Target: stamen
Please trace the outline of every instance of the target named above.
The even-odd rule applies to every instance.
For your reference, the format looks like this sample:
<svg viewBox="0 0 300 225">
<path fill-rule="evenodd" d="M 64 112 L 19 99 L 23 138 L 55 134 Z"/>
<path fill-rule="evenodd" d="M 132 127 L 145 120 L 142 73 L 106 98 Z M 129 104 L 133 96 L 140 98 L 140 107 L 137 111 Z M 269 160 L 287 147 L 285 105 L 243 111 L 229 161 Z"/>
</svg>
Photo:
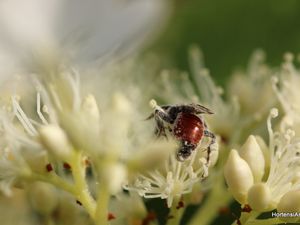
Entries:
<svg viewBox="0 0 300 225">
<path fill-rule="evenodd" d="M 30 121 L 30 120 L 26 115 L 22 109 L 17 101 L 15 96 L 13 96 L 12 99 L 13 111 L 16 116 L 21 123 L 25 130 L 32 136 L 38 135 L 36 130 Z"/>
<path fill-rule="evenodd" d="M 74 70 L 73 71 L 72 77 L 70 74 L 67 76 L 66 77 L 68 80 L 70 84 L 73 94 L 73 110 L 76 111 L 80 109 L 81 102 L 80 93 L 79 82 L 79 77 L 78 73 Z"/>
<path fill-rule="evenodd" d="M 55 87 L 54 89 L 53 85 L 50 84 L 49 87 L 50 92 L 53 98 L 54 103 L 59 110 L 62 110 L 62 106 L 60 102 L 59 97 L 55 91 Z"/>
<path fill-rule="evenodd" d="M 44 116 L 43 115 L 41 111 L 41 97 L 39 92 L 37 92 L 37 113 L 39 117 L 43 123 L 43 124 L 48 125 L 48 123 Z"/>
</svg>

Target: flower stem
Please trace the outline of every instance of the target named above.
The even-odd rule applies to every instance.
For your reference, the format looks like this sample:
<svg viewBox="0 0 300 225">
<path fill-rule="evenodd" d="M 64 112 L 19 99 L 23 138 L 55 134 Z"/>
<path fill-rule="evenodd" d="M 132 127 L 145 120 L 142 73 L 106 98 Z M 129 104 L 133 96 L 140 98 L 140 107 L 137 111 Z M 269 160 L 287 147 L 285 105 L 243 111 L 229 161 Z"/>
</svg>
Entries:
<svg viewBox="0 0 300 225">
<path fill-rule="evenodd" d="M 99 189 L 97 197 L 97 203 L 95 213 L 95 223 L 98 225 L 103 225 L 108 224 L 107 220 L 108 210 L 108 205 L 110 197 L 110 194 L 106 184 L 103 184 Z"/>
<path fill-rule="evenodd" d="M 95 212 L 95 208 L 96 206 L 95 201 L 91 195 L 85 178 L 86 170 L 85 172 L 85 167 L 82 160 L 82 155 L 80 151 L 74 151 L 73 157 L 71 158 L 70 163 L 72 169 L 72 173 L 75 185 L 75 195 L 77 199 L 83 206 L 91 217 L 93 220 L 94 218 Z"/>
<path fill-rule="evenodd" d="M 75 195 L 76 190 L 75 190 L 74 186 L 69 183 L 57 175 L 58 174 L 53 173 L 47 174 L 47 175 L 35 173 L 31 173 L 29 178 L 27 179 L 36 180 L 37 180 L 49 183 L 71 194 Z"/>
<path fill-rule="evenodd" d="M 194 215 L 192 219 L 189 223 L 189 225 L 203 225 L 210 224 L 215 217 L 218 216 L 218 212 L 221 206 L 227 206 L 232 199 L 231 195 L 229 193 L 226 189 L 224 185 L 223 180 L 221 177 L 217 177 L 216 182 L 213 187 L 203 206 L 200 208 L 198 210 Z"/>
<path fill-rule="evenodd" d="M 179 207 L 178 209 L 179 202 L 182 200 L 178 199 L 174 199 L 172 206 L 169 213 L 169 217 L 167 221 L 167 224 L 165 225 L 179 225 L 185 208 L 184 208 Z"/>
</svg>

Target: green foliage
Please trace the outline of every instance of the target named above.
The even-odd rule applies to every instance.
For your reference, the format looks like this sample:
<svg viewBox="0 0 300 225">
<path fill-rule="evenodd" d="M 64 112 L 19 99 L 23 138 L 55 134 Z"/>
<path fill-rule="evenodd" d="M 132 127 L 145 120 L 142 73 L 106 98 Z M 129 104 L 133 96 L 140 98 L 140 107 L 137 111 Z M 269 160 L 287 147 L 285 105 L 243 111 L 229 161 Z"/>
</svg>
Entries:
<svg viewBox="0 0 300 225">
<path fill-rule="evenodd" d="M 244 68 L 250 55 L 254 49 L 261 48 L 266 51 L 270 65 L 277 65 L 281 62 L 283 53 L 287 51 L 292 51 L 297 54 L 300 49 L 300 15 L 299 11 L 300 7 L 300 1 L 293 0 L 281 1 L 277 1 L 267 0 L 263 1 L 257 0 L 246 1 L 232 0 L 223 1 L 217 0 L 176 0 L 173 15 L 167 28 L 155 46 L 158 51 L 170 56 L 174 64 L 185 71 L 188 68 L 187 55 L 188 46 L 192 43 L 198 44 L 204 52 L 207 67 L 211 69 L 212 74 L 219 82 L 224 83 L 225 79 L 230 75 L 234 67 L 239 66 Z"/>
</svg>

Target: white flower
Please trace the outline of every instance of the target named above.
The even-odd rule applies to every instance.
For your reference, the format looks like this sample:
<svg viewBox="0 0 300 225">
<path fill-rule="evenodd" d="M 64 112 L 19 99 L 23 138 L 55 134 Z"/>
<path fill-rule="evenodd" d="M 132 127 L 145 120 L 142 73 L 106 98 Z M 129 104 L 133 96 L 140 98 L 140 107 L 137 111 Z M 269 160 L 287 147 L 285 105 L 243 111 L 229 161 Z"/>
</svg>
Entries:
<svg viewBox="0 0 300 225">
<path fill-rule="evenodd" d="M 231 150 L 230 154 L 224 167 L 224 176 L 229 189 L 233 195 L 236 200 L 242 204 L 245 204 L 247 201 L 247 193 L 250 188 L 253 184 L 253 176 L 251 170 L 249 166 L 245 160 L 241 158 L 236 150 Z"/>
<path fill-rule="evenodd" d="M 55 125 L 46 125 L 41 128 L 39 132 L 41 139 L 43 143 L 47 148 L 52 153 L 59 159 L 66 161 L 64 162 L 68 162 L 72 152 L 72 147 L 65 133 L 59 126 Z"/>
<path fill-rule="evenodd" d="M 115 225 L 128 224 L 142 224 L 144 219 L 146 219 L 147 215 L 147 210 L 142 198 L 136 193 L 132 192 L 129 192 L 129 194 L 122 193 L 118 194 L 114 199 L 113 198 L 110 204 L 110 210 L 115 217 L 115 219 L 111 221 L 111 224 Z"/>
<path fill-rule="evenodd" d="M 12 113 L 7 111 L 7 110 L 3 105 L 0 111 L 0 144 L 1 148 L 0 155 L 0 189 L 3 193 L 7 195 L 11 195 L 11 186 L 17 181 L 20 176 L 27 175 L 30 173 L 30 169 L 24 159 L 24 157 L 28 157 L 30 155 L 31 158 L 35 158 L 37 155 L 36 149 L 38 145 L 28 139 L 25 134 L 21 131 L 15 128 L 12 124 L 13 120 Z M 31 147 L 26 151 L 21 151 L 21 147 L 24 143 Z"/>
<path fill-rule="evenodd" d="M 285 113 L 284 117 L 282 121 L 282 129 L 290 128 L 294 129 L 297 135 L 299 135 L 300 129 L 300 92 L 299 88 L 300 82 L 300 73 L 298 69 L 293 65 L 293 55 L 288 52 L 285 56 L 285 62 L 283 63 L 281 71 L 279 71 L 279 78 L 274 76 L 272 80 L 273 88 L 282 107 Z"/>
<path fill-rule="evenodd" d="M 271 116 L 276 117 L 277 112 L 272 115 L 272 111 L 268 119 L 269 144 L 270 156 L 270 169 L 268 177 L 266 183 L 269 187 L 271 191 L 272 199 L 275 203 L 278 203 L 281 197 L 287 192 L 292 190 L 296 190 L 300 188 L 300 180 L 298 179 L 300 170 L 300 160 L 299 156 L 300 152 L 300 140 L 295 137 L 295 132 L 289 129 L 284 131 L 273 132 L 271 125 Z"/>
<path fill-rule="evenodd" d="M 265 170 L 265 161 L 263 153 L 259 145 L 256 140 L 256 138 L 252 135 L 250 135 L 247 140 L 241 148 L 239 152 L 239 153 L 243 159 L 247 162 L 252 172 L 255 181 L 260 181 L 262 178 L 264 174 Z"/>
<path fill-rule="evenodd" d="M 265 53 L 261 50 L 257 50 L 253 52 L 253 53 L 249 61 L 248 66 L 246 71 L 239 71 L 235 72 L 231 78 L 228 83 L 228 91 L 229 95 L 237 97 L 240 106 L 240 110 L 243 115 L 248 116 L 254 117 L 258 121 L 264 120 L 267 116 L 269 109 L 275 104 L 275 100 L 273 97 L 274 94 L 272 90 L 272 86 L 270 82 L 271 76 L 273 75 L 273 71 L 265 62 Z"/>
<path fill-rule="evenodd" d="M 58 205 L 58 200 L 57 191 L 52 185 L 42 182 L 36 182 L 30 185 L 28 193 L 31 205 L 37 212 L 43 215 L 50 215 L 56 209 Z"/>
<path fill-rule="evenodd" d="M 243 150 L 242 158 L 244 156 L 252 176 L 257 176 L 253 184 L 253 179 L 254 178 L 245 177 L 248 181 L 240 179 L 241 184 L 247 182 L 252 182 L 252 184 L 243 189 L 244 191 L 248 190 L 247 196 L 244 196 L 243 204 L 250 204 L 251 208 L 261 212 L 275 209 L 283 195 L 290 191 L 299 190 L 300 186 L 300 181 L 299 177 L 300 171 L 300 162 L 299 158 L 300 150 L 300 140 L 295 137 L 295 131 L 288 129 L 274 132 L 271 125 L 271 118 L 274 118 L 278 116 L 278 110 L 274 108 L 271 111 L 267 121 L 267 125 L 269 134 L 269 147 L 268 145 L 269 154 L 264 154 L 269 158 L 262 159 L 263 153 L 261 148 L 255 143 L 249 144 L 249 138 L 243 148 L 249 148 L 247 151 L 253 151 L 260 155 L 255 157 L 245 153 L 245 149 Z M 228 184 L 230 189 L 237 200 L 240 201 L 240 199 L 236 197 L 238 193 L 229 182 Z M 243 176 L 242 171 L 237 168 L 235 170 L 239 177 Z M 229 173 L 225 174 L 226 180 L 234 179 Z M 230 157 L 227 162 L 226 167 L 233 167 L 230 163 Z M 265 160 L 267 165 L 270 165 L 270 168 L 264 168 Z M 252 168 L 255 164 L 256 161 L 257 168 Z M 250 136 L 250 140 L 254 138 Z M 261 154 L 257 152 L 261 150 Z M 264 177 L 261 176 L 265 173 Z"/>
<path fill-rule="evenodd" d="M 73 70 L 69 71 L 65 69 L 48 77 L 40 75 L 34 78 L 37 91 L 35 113 L 26 113 L 21 106 L 22 100 L 16 96 L 12 96 L 12 119 L 8 120 L 3 115 L 0 119 L 4 134 L 13 144 L 10 149 L 12 153 L 17 155 L 26 166 L 36 174 L 46 173 L 46 163 L 61 163 L 66 162 L 71 164 L 74 157 L 78 152 L 82 157 L 82 161 L 86 157 L 90 158 L 100 179 L 107 187 L 110 194 L 115 194 L 122 190 L 122 186 L 129 176 L 134 176 L 142 170 L 151 170 L 166 160 L 173 149 L 174 145 L 161 141 L 152 141 L 152 130 L 148 128 L 149 123 L 142 121 L 143 117 L 137 109 L 138 105 L 132 103 L 125 93 L 121 93 L 115 88 L 103 87 L 103 100 L 99 110 L 95 97 L 89 94 L 83 99 L 78 74 Z M 25 152 L 30 152 L 31 157 L 36 158 L 45 163 L 42 171 L 32 164 L 30 157 L 26 156 Z M 18 178 L 30 178 L 30 172 L 25 176 L 22 172 Z M 49 162 L 42 160 L 43 155 L 49 156 Z M 9 177 L 3 173 L 3 177 L 9 185 Z M 155 157 L 149 157 L 149 151 L 155 155 Z M 11 146 L 4 142 L 3 147 Z M 114 178 L 110 179 L 113 173 Z"/>
<path fill-rule="evenodd" d="M 253 209 L 260 212 L 269 210 L 270 208 L 270 204 L 272 201 L 272 196 L 271 191 L 269 187 L 266 183 L 260 182 L 258 183 L 256 183 L 249 189 L 248 194 L 248 203 L 251 207 Z"/>
<path fill-rule="evenodd" d="M 183 195 L 191 192 L 193 187 L 195 183 L 199 182 L 208 175 L 208 169 L 206 163 L 206 159 L 202 158 L 196 158 L 200 155 L 194 152 L 190 160 L 180 162 L 176 159 L 174 155 L 171 155 L 168 161 L 166 161 L 164 167 L 156 170 L 141 174 L 135 179 L 133 183 L 126 185 L 126 189 L 133 191 L 137 191 L 139 195 L 140 195 L 146 198 L 159 198 L 167 200 L 167 204 L 170 209 L 174 200 L 175 199 L 179 199 Z"/>
<path fill-rule="evenodd" d="M 6 159 L 1 159 L 0 162 L 0 189 L 4 194 L 9 196 L 10 195 L 12 194 L 11 188 L 19 175 L 18 170 L 15 165 L 8 160 Z"/>
</svg>

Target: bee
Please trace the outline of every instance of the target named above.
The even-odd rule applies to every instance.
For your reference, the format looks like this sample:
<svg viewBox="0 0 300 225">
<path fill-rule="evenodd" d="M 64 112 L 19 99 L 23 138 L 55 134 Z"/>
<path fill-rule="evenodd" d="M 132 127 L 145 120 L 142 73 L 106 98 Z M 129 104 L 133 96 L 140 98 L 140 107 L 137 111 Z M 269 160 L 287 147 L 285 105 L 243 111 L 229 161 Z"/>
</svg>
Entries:
<svg viewBox="0 0 300 225">
<path fill-rule="evenodd" d="M 211 145 L 215 143 L 217 137 L 210 131 L 209 131 L 203 117 L 200 115 L 205 114 L 214 114 L 211 110 L 199 104 L 193 104 L 169 105 L 165 105 L 161 106 L 155 105 L 154 112 L 146 119 L 150 119 L 154 118 L 156 124 L 155 133 L 157 137 L 163 136 L 167 137 L 166 130 L 169 130 L 172 135 L 180 142 L 180 146 L 177 152 L 176 157 L 178 161 L 184 161 L 189 158 L 192 153 L 197 147 L 201 141 L 203 137 L 209 137 L 211 140 L 207 149 L 207 161 L 208 163 L 211 151 Z"/>
</svg>

